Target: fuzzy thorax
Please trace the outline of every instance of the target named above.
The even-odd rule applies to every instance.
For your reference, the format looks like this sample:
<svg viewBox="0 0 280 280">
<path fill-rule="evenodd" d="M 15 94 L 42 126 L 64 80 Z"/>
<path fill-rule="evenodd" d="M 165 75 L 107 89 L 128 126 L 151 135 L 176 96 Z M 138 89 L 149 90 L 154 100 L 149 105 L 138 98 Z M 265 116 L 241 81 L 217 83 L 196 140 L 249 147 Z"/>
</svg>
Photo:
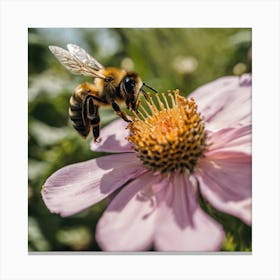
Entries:
<svg viewBox="0 0 280 280">
<path fill-rule="evenodd" d="M 128 126 L 131 132 L 128 141 L 132 143 L 136 152 L 143 163 L 149 169 L 153 171 L 159 171 L 163 173 L 175 171 L 192 173 L 199 159 L 203 157 L 207 147 L 207 137 L 203 120 L 200 114 L 197 110 L 197 106 L 193 98 L 187 99 L 180 95 L 179 90 L 175 90 L 173 93 L 169 91 L 167 94 L 157 94 L 149 97 L 146 106 L 140 105 L 138 114 L 134 113 L 133 120 Z"/>
</svg>

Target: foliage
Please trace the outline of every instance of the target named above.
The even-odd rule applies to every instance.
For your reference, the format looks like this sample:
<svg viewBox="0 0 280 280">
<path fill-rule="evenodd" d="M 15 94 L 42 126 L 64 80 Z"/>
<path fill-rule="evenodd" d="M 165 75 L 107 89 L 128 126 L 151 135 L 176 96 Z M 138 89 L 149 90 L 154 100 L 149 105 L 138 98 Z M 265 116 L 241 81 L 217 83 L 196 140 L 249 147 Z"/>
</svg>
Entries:
<svg viewBox="0 0 280 280">
<path fill-rule="evenodd" d="M 63 47 L 68 43 L 73 43 L 81 46 L 106 66 L 120 66 L 128 68 L 133 67 L 141 76 L 143 80 L 161 92 L 170 89 L 178 89 L 186 95 L 197 87 L 221 76 L 230 75 L 237 75 L 251 71 L 251 29 L 186 29 L 180 28 L 144 29 L 29 29 L 28 36 L 28 71 L 29 99 L 28 122 L 29 157 L 28 161 L 29 169 L 28 195 L 29 203 L 29 251 L 93 251 L 100 250 L 94 239 L 94 232 L 96 224 L 106 205 L 106 200 L 79 214 L 68 218 L 62 218 L 48 211 L 42 201 L 40 193 L 43 184 L 48 176 L 58 169 L 69 164 L 90 159 L 102 155 L 89 150 L 89 141 L 80 138 L 71 126 L 68 119 L 68 104 L 70 95 L 75 87 L 82 82 L 91 79 L 73 75 L 63 68 L 49 51 L 48 45 L 57 45 Z M 203 207 L 212 215 L 223 223 L 227 236 L 223 250 L 230 251 L 251 251 L 251 229 L 236 219 L 219 213 L 204 202 Z M 101 112 L 101 123 L 103 127 L 116 117 L 111 108 L 103 108 Z"/>
</svg>

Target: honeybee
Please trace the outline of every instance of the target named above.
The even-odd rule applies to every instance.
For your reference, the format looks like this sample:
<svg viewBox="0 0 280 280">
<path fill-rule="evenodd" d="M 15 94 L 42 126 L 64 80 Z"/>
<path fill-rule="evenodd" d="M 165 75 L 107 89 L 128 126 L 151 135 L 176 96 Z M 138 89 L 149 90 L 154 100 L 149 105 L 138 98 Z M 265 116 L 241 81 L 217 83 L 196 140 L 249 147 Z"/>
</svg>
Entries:
<svg viewBox="0 0 280 280">
<path fill-rule="evenodd" d="M 144 83 L 136 72 L 114 67 L 103 67 L 96 59 L 91 56 L 82 48 L 73 44 L 67 44 L 67 50 L 57 46 L 49 46 L 50 50 L 62 65 L 72 73 L 76 75 L 82 75 L 94 78 L 92 83 L 85 82 L 77 86 L 70 98 L 69 115 L 73 126 L 82 137 L 87 138 L 91 128 L 95 142 L 99 142 L 100 126 L 99 106 L 111 105 L 117 115 L 127 122 L 131 121 L 127 116 L 125 112 L 120 109 L 118 103 L 124 101 L 128 109 L 132 108 L 136 113 L 139 103 L 138 95 L 142 92 L 147 99 L 147 94 L 143 87 L 145 86 L 155 92 L 156 90 Z"/>
</svg>

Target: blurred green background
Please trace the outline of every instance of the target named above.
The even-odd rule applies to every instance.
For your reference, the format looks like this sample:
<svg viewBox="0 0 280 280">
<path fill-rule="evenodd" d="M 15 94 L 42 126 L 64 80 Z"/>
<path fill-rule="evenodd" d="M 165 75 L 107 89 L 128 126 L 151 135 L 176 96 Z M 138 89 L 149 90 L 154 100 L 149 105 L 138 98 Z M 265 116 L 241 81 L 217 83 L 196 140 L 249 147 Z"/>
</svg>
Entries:
<svg viewBox="0 0 280 280">
<path fill-rule="evenodd" d="M 48 176 L 58 169 L 69 164 L 86 160 L 103 154 L 90 151 L 89 146 L 90 137 L 86 140 L 82 139 L 72 127 L 68 119 L 68 104 L 70 96 L 77 85 L 84 81 L 91 81 L 91 79 L 83 76 L 75 76 L 68 72 L 56 59 L 48 49 L 48 45 L 56 45 L 66 48 L 66 43 L 73 43 L 81 46 L 105 66 L 120 66 L 127 69 L 133 69 L 139 73 L 144 81 L 155 88 L 160 92 L 178 88 L 186 95 L 199 86 L 224 75 L 240 75 L 246 72 L 251 72 L 251 29 L 229 28 L 170 29 L 166 28 L 130 29 L 106 29 L 41 28 L 28 30 L 28 83 L 29 99 L 28 122 L 28 141 L 29 145 L 28 174 L 29 225 L 28 238 L 29 251 L 96 251 L 100 250 L 94 239 L 95 226 L 106 205 L 106 200 L 79 214 L 66 218 L 62 218 L 49 212 L 43 203 L 40 194 L 41 188 Z M 201 200 L 201 206 L 224 226 L 227 236 L 223 247 L 223 251 L 251 251 L 251 228 L 245 225 L 237 219 L 218 212 L 205 202 Z M 110 107 L 101 110 L 101 125 L 104 126 L 117 117 Z"/>
</svg>

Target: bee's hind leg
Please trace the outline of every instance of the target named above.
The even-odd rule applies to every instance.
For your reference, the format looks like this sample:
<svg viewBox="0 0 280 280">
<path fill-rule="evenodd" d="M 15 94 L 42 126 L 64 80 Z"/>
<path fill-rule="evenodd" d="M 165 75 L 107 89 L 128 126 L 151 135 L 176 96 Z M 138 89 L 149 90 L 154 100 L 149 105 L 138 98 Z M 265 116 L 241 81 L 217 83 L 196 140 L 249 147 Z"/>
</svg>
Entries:
<svg viewBox="0 0 280 280">
<path fill-rule="evenodd" d="M 111 102 L 112 107 L 118 116 L 120 117 L 127 122 L 131 122 L 130 118 L 129 120 L 125 112 L 121 111 L 121 110 L 118 104 L 114 101 Z"/>
<path fill-rule="evenodd" d="M 98 143 L 102 140 L 99 138 L 100 128 L 99 122 L 98 124 L 92 125 L 92 131 L 94 139 L 95 140 L 93 141 Z"/>
<path fill-rule="evenodd" d="M 87 111 L 87 117 L 90 121 L 90 124 L 91 126 L 94 139 L 94 142 L 99 142 L 102 140 L 97 138 L 99 138 L 100 130 L 100 119 L 99 110 L 99 106 L 96 105 L 93 100 L 95 99 L 91 96 L 88 96 L 86 105 L 87 103 L 87 108 L 86 113 Z"/>
<path fill-rule="evenodd" d="M 100 142 L 101 140 L 100 138 L 99 140 L 100 128 L 100 119 L 98 107 L 96 107 L 96 112 L 94 116 L 90 121 L 91 127 L 92 127 L 92 131 L 94 139 L 94 142 Z"/>
</svg>

